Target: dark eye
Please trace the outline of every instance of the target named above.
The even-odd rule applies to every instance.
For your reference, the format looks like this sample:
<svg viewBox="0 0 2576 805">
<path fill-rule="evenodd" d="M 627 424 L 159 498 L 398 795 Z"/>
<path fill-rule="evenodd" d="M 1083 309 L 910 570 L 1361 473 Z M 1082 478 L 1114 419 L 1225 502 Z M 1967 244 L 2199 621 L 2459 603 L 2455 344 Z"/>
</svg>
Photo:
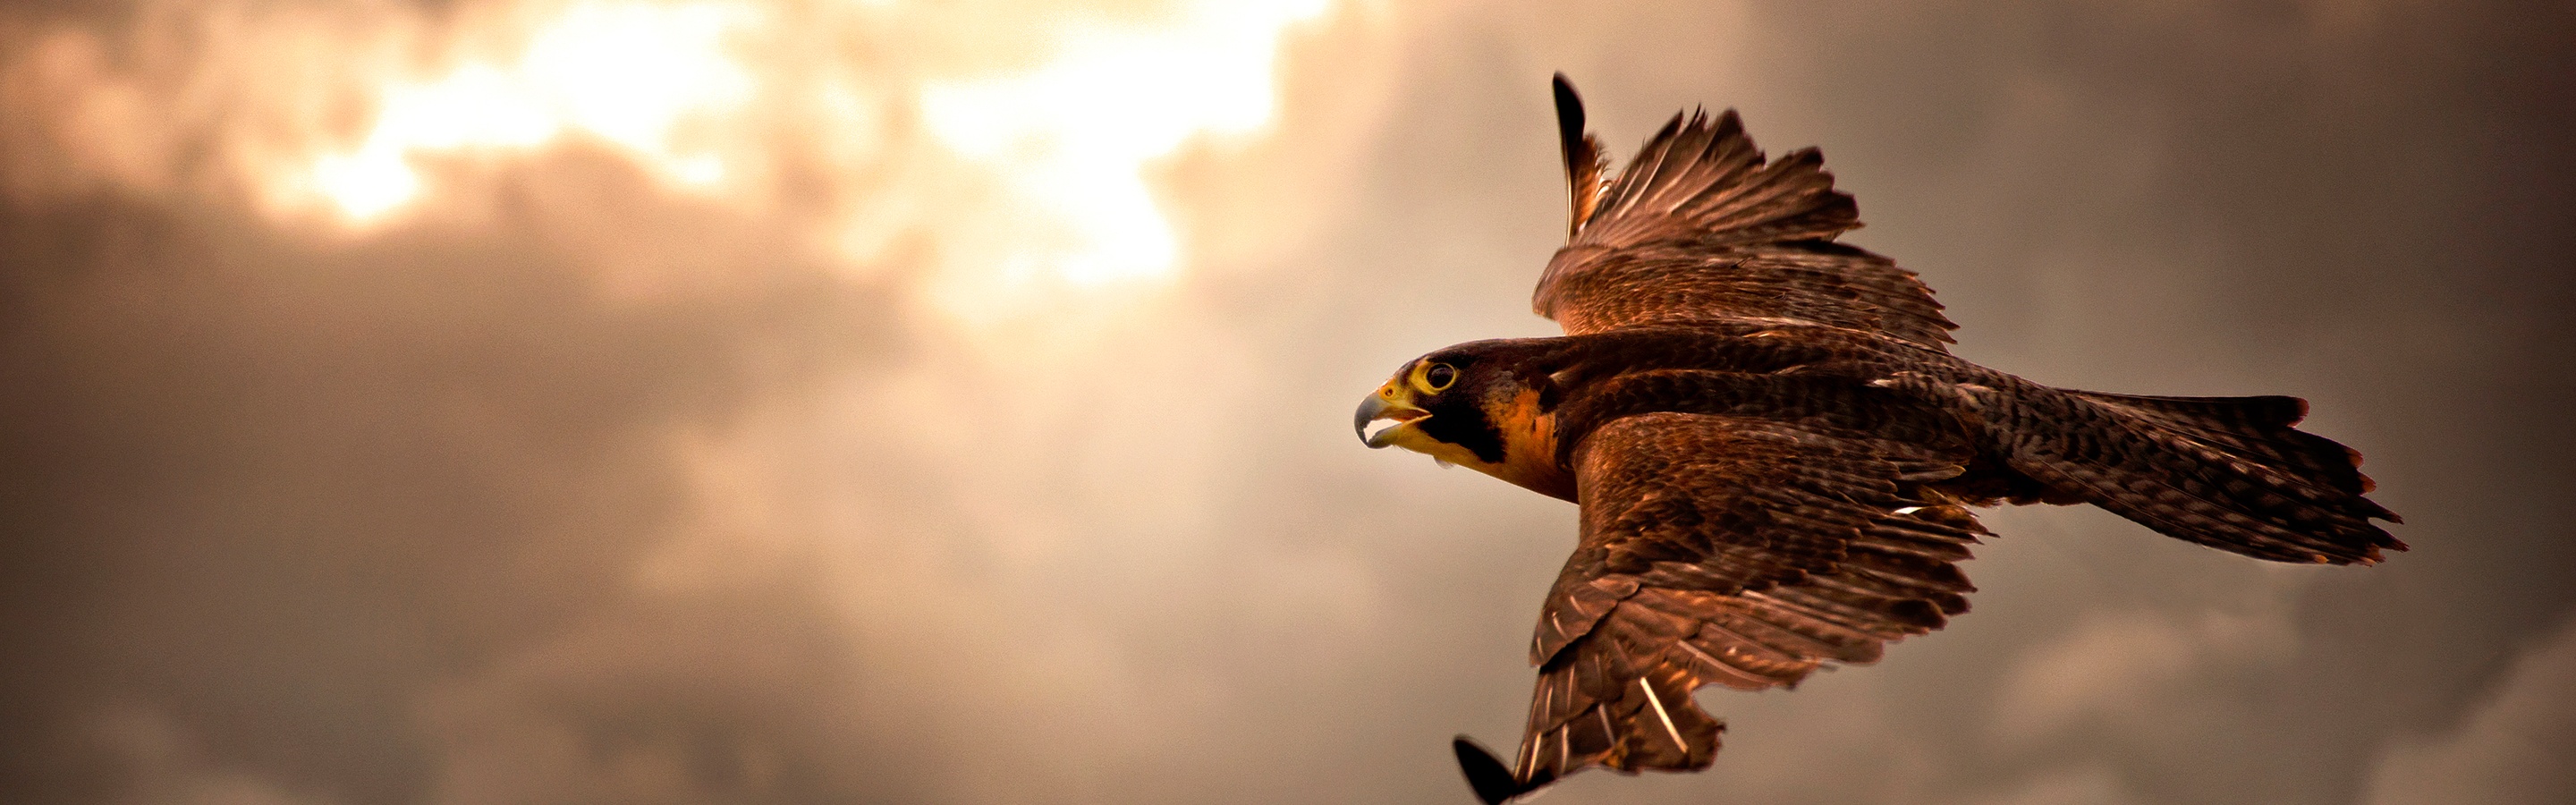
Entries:
<svg viewBox="0 0 2576 805">
<path fill-rule="evenodd" d="M 1456 371 L 1452 366 L 1445 364 L 1434 364 L 1426 371 L 1424 378 L 1429 388 L 1433 391 L 1445 390 L 1456 380 Z"/>
</svg>

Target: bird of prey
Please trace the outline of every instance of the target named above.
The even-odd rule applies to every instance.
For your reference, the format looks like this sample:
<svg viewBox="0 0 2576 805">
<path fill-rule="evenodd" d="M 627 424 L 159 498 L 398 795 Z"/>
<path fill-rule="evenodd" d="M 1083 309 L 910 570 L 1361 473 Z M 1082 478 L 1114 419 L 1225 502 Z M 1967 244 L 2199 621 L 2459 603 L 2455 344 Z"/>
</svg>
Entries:
<svg viewBox="0 0 2576 805">
<path fill-rule="evenodd" d="M 1571 197 L 1569 239 L 1539 276 L 1533 309 L 1563 326 L 1565 337 L 1470 341 L 1410 360 L 1359 406 L 1354 424 L 1369 447 L 1405 447 L 1580 506 L 1578 544 L 1541 606 L 1530 657 L 1539 672 L 1517 758 L 1508 765 L 1462 735 L 1453 746 L 1473 790 L 1485 803 L 1501 803 L 1584 769 L 1691 771 L 1711 765 L 1723 725 L 1695 704 L 1693 693 L 1710 684 L 1746 691 L 1792 686 L 1822 665 L 1874 662 L 1886 642 L 1939 629 L 1975 589 L 1957 567 L 1985 532 L 1968 507 L 2008 503 L 2094 504 L 2166 535 L 2263 560 L 2368 565 L 2405 546 L 2374 522 L 2400 519 L 2370 499 L 2357 451 L 2295 428 L 2307 409 L 2300 398 L 2136 396 L 2053 388 L 1951 356 L 1951 323 L 1916 274 L 1835 238 L 1860 225 L 1852 197 L 1837 190 L 1813 148 L 1768 161 L 1743 131 L 1737 114 L 1674 116 L 1613 179 L 1572 88 L 1560 74 L 1553 87 Z"/>
</svg>

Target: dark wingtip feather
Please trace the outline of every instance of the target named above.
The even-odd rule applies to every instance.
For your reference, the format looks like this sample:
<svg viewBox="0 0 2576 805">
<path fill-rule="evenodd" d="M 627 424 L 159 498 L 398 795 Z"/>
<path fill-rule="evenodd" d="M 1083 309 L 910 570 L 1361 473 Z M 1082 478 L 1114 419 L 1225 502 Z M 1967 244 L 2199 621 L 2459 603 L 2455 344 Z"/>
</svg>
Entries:
<svg viewBox="0 0 2576 805">
<path fill-rule="evenodd" d="M 1585 132 L 1586 116 L 1580 98 L 1565 75 L 1557 72 L 1551 81 L 1560 137 L 1561 153 L 1567 177 L 1570 202 L 1568 232 L 1569 241 L 1589 222 L 1597 210 L 1606 169 L 1599 143 Z"/>
<path fill-rule="evenodd" d="M 1552 81 L 1554 100 L 1561 142 L 1570 154 L 1584 133 L 1585 113 L 1579 96 L 1565 75 L 1560 72 L 1554 74 Z"/>
<path fill-rule="evenodd" d="M 1580 223 L 1586 211 L 1580 208 L 1580 196 L 1587 190 L 1579 185 L 1584 179 L 1584 170 L 1598 161 L 1598 157 L 1589 153 L 1585 139 L 1586 116 L 1579 96 L 1563 73 L 1556 73 L 1552 81 L 1554 101 L 1563 159 L 1571 182 L 1576 184 L 1572 191 L 1578 196 L 1576 222 Z"/>
<path fill-rule="evenodd" d="M 1524 786 L 1503 763 L 1471 738 L 1461 734 L 1453 740 L 1453 748 L 1463 773 L 1479 800 L 1486 805 L 1498 805 L 1514 797 L 1532 790 L 1536 786 Z"/>
</svg>

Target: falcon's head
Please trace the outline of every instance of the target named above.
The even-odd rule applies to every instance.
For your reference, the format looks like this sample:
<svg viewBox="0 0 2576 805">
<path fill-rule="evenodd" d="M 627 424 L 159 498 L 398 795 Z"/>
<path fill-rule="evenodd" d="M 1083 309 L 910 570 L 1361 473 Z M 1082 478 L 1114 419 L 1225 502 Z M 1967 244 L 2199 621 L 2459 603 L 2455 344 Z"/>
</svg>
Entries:
<svg viewBox="0 0 2576 805">
<path fill-rule="evenodd" d="M 1359 405 L 1353 424 L 1360 437 L 1372 448 L 1395 446 L 1429 455 L 1444 463 L 1462 465 L 1537 492 L 1570 501 L 1576 499 L 1572 476 L 1557 460 L 1555 400 L 1544 374 L 1531 368 L 1554 339 L 1509 339 L 1471 342 L 1442 349 L 1409 362 Z M 1395 422 L 1373 434 L 1367 431 L 1371 423 L 1383 420 Z"/>
</svg>

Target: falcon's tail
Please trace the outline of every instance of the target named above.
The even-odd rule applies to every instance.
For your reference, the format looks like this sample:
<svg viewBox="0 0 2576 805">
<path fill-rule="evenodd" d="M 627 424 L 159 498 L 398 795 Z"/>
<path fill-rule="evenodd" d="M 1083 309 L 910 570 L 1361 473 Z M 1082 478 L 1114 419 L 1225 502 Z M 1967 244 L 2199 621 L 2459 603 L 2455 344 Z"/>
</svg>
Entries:
<svg viewBox="0 0 2576 805">
<path fill-rule="evenodd" d="M 2361 454 L 2335 441 L 2293 428 L 2306 415 L 2306 402 L 2296 397 L 2158 397 L 2052 389 L 2040 399 L 2022 399 L 2007 459 L 2014 469 L 2060 494 L 2097 505 L 2170 536 L 2258 558 L 2286 562 L 2370 564 L 2381 560 L 2381 549 L 2406 550 L 2406 546 L 2371 521 L 2400 522 L 2400 517 L 2364 496 L 2375 485 L 2358 470 Z"/>
</svg>

